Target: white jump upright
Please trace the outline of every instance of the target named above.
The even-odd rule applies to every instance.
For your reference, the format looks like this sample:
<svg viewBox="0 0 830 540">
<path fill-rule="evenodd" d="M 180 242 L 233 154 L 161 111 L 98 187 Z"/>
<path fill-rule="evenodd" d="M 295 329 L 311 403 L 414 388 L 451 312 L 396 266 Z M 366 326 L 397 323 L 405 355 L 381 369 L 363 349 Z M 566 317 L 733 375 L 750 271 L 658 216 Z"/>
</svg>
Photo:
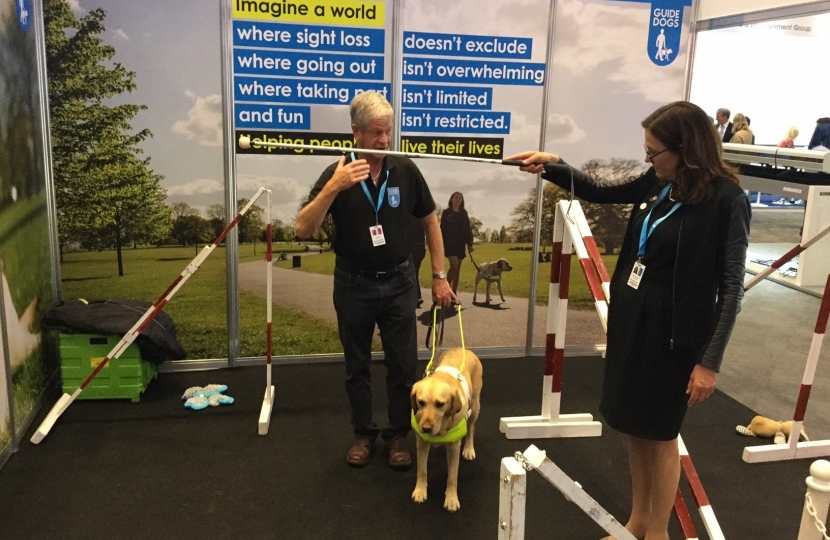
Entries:
<svg viewBox="0 0 830 540">
<path fill-rule="evenodd" d="M 590 413 L 560 414 L 566 323 L 572 249 L 575 247 L 593 295 L 605 331 L 607 323 L 607 305 L 602 286 L 591 264 L 591 260 L 580 233 L 580 227 L 589 230 L 578 201 L 560 201 L 556 206 L 553 237 L 545 357 L 541 414 L 534 416 L 500 418 L 500 430 L 509 439 L 580 437 L 601 435 L 602 426 Z M 599 274 L 607 282 L 607 272 L 603 266 Z"/>
<path fill-rule="evenodd" d="M 754 463 L 826 456 L 830 456 L 830 440 L 799 442 L 808 400 L 814 379 L 816 368 L 830 313 L 830 274 L 826 284 L 804 372 L 801 386 L 793 419 L 793 425 L 787 443 L 745 447 L 743 453 L 743 460 L 748 463 Z"/>
<path fill-rule="evenodd" d="M 274 399 L 274 387 L 272 383 L 272 280 L 272 241 L 271 190 L 266 190 L 266 310 L 266 388 L 258 424 L 258 435 L 266 435 L 269 429 Z"/>
<path fill-rule="evenodd" d="M 502 463 L 499 515 L 499 540 L 524 540 L 526 486 L 525 471 L 536 470 L 562 493 L 567 499 L 575 504 L 609 534 L 618 540 L 637 540 L 634 536 L 583 489 L 580 484 L 574 481 L 551 460 L 547 457 L 545 452 L 532 445 L 523 452 L 516 452 L 513 458 L 503 458 Z M 553 530 L 551 538 L 556 536 Z"/>
<path fill-rule="evenodd" d="M 171 284 L 167 289 L 137 321 L 94 370 L 71 395 L 64 392 L 30 439 L 33 444 L 39 444 L 48 434 L 58 419 L 101 370 L 108 365 L 109 361 L 118 359 L 128 347 L 138 336 L 143 329 L 147 327 L 175 294 L 198 269 L 204 261 L 222 241 L 229 231 L 233 229 L 261 195 L 265 192 L 265 188 L 260 188 L 257 192 L 216 239 L 212 244 L 206 245 Z"/>
<path fill-rule="evenodd" d="M 806 479 L 807 489 L 801 523 L 797 540 L 824 540 L 828 538 L 826 525 L 828 513 L 828 506 L 830 506 L 830 462 L 823 460 L 818 460 L 810 466 L 810 476 Z"/>
</svg>

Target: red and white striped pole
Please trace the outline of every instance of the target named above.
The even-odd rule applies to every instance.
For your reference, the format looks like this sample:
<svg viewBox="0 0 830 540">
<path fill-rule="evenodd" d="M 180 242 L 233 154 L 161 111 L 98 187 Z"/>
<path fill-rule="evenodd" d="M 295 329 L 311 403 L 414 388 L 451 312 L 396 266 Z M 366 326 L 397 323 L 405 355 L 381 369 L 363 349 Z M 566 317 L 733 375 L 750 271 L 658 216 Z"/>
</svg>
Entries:
<svg viewBox="0 0 830 540">
<path fill-rule="evenodd" d="M 805 368 L 793 418 L 793 425 L 786 445 L 777 444 L 746 447 L 743 452 L 743 460 L 748 463 L 752 463 L 818 457 L 830 455 L 830 440 L 799 442 L 809 397 L 812 387 L 819 357 L 830 314 L 830 276 L 829 274 L 823 295 Z"/>
<path fill-rule="evenodd" d="M 271 190 L 266 190 L 266 197 L 266 310 L 266 388 L 258 425 L 258 434 L 263 435 L 268 433 L 274 398 L 274 387 L 272 383 L 272 271 L 272 239 Z"/>
<path fill-rule="evenodd" d="M 689 512 L 681 491 L 678 489 L 676 493 L 674 506 L 675 514 L 685 539 L 688 540 L 699 540 Z"/>
<path fill-rule="evenodd" d="M 610 279 L 605 271 L 604 279 L 598 276 L 599 268 L 595 266 L 596 260 L 591 258 L 583 240 L 584 231 L 590 231 L 580 204 L 576 201 L 560 201 L 559 205 L 563 207 L 565 214 L 565 225 L 568 229 L 571 237 L 585 277 L 594 299 L 595 307 L 599 316 L 604 332 L 607 332 L 608 302 L 610 298 Z M 593 245 L 597 257 L 604 268 L 593 238 L 589 232 L 588 237 Z"/>
<path fill-rule="evenodd" d="M 793 248 L 782 256 L 768 267 L 759 273 L 744 285 L 744 290 L 747 291 L 773 273 L 777 269 L 778 269 L 825 236 L 830 232 L 830 225 L 806 241 L 801 243 Z"/>
<path fill-rule="evenodd" d="M 597 274 L 601 283 L 601 287 L 605 297 L 606 302 L 610 300 L 610 277 L 603 261 L 592 233 L 580 205 L 578 212 L 581 218 L 575 221 L 578 229 Z"/>
<path fill-rule="evenodd" d="M 681 436 L 677 438 L 679 450 L 681 465 L 693 494 L 706 530 L 711 540 L 724 540 L 724 536 L 704 489 Z M 686 515 L 689 515 L 684 503 L 682 508 L 678 509 L 676 497 L 675 504 L 675 510 L 680 520 L 684 509 Z"/>
<path fill-rule="evenodd" d="M 204 247 L 167 289 L 139 319 L 88 377 L 81 384 L 72 395 L 64 393 L 47 415 L 30 440 L 34 444 L 39 444 L 49 432 L 56 421 L 77 397 L 108 363 L 112 359 L 117 359 L 147 326 L 191 276 L 196 272 L 204 261 L 221 242 L 229 231 L 236 226 L 243 216 L 266 189 L 261 187 L 255 195 L 222 232 L 213 243 Z"/>
</svg>

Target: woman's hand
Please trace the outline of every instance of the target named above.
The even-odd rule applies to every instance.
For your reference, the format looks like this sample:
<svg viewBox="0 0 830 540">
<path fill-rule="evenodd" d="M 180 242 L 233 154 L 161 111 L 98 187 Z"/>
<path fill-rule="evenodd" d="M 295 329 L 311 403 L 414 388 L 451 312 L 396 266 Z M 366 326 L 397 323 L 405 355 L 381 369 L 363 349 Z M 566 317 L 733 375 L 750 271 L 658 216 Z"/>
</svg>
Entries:
<svg viewBox="0 0 830 540">
<path fill-rule="evenodd" d="M 474 250 L 474 246 L 472 245 L 468 245 L 468 253 L 472 253 Z"/>
<path fill-rule="evenodd" d="M 514 161 L 519 160 L 523 162 L 523 166 L 520 166 L 520 170 L 533 174 L 537 174 L 543 171 L 545 163 L 558 163 L 560 159 L 556 154 L 534 151 L 527 151 L 505 158 L 505 160 Z"/>
<path fill-rule="evenodd" d="M 689 397 L 688 405 L 690 406 L 703 401 L 709 397 L 713 392 L 716 386 L 717 372 L 698 364 L 694 368 L 688 384 L 686 393 Z"/>
</svg>

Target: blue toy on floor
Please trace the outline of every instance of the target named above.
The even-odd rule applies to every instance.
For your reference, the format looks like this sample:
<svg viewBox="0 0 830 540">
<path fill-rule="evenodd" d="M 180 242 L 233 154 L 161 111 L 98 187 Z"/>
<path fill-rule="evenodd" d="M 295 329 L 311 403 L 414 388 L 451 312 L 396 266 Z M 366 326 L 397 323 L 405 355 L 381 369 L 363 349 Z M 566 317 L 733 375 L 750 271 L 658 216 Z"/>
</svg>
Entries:
<svg viewBox="0 0 830 540">
<path fill-rule="evenodd" d="M 225 385 L 216 384 L 212 384 L 204 387 L 192 387 L 187 389 L 182 397 L 185 402 L 184 407 L 196 410 L 201 410 L 209 406 L 217 406 L 221 404 L 232 404 L 235 398 L 222 394 L 229 388 Z"/>
</svg>

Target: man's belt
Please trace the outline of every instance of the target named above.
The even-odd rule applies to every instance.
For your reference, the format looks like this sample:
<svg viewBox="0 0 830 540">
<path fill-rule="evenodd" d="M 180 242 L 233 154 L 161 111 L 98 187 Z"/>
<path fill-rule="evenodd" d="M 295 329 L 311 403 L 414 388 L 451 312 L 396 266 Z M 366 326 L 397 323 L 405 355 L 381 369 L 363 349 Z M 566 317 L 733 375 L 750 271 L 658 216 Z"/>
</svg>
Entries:
<svg viewBox="0 0 830 540">
<path fill-rule="evenodd" d="M 345 259 L 341 257 L 336 257 L 336 267 L 352 274 L 355 274 L 368 279 L 377 280 L 387 280 L 392 278 L 410 266 L 410 261 L 408 258 L 401 263 L 388 269 L 378 271 L 368 270 L 364 270 Z"/>
</svg>

